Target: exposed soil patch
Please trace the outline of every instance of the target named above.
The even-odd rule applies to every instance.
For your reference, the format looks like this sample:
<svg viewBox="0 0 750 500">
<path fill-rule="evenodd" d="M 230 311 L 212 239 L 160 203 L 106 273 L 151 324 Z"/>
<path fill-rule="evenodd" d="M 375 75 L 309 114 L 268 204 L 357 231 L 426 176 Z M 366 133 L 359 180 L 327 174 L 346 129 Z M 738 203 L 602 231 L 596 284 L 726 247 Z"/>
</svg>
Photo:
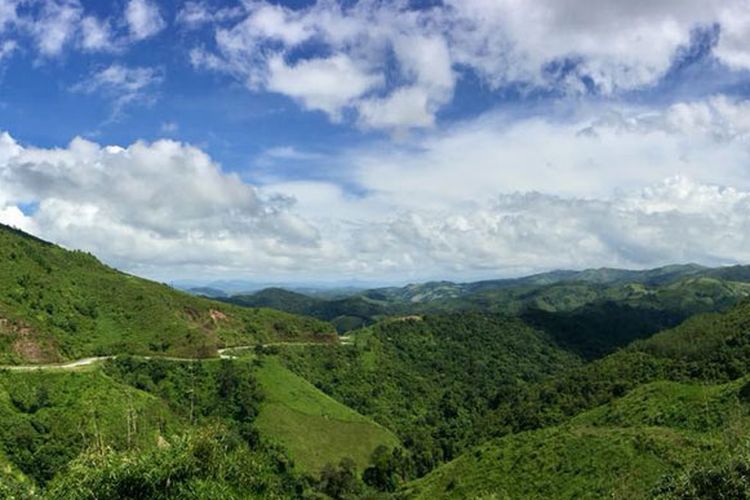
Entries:
<svg viewBox="0 0 750 500">
<path fill-rule="evenodd" d="M 61 359 L 55 348 L 49 339 L 43 339 L 42 336 L 29 326 L 15 322 L 7 318 L 0 318 L 0 336 L 10 337 L 9 342 L 11 342 L 11 350 L 25 361 L 33 363 L 55 362 Z"/>
<path fill-rule="evenodd" d="M 211 319 L 215 322 L 223 321 L 228 319 L 227 315 L 222 312 L 217 310 L 211 309 L 210 311 L 210 315 Z"/>
</svg>

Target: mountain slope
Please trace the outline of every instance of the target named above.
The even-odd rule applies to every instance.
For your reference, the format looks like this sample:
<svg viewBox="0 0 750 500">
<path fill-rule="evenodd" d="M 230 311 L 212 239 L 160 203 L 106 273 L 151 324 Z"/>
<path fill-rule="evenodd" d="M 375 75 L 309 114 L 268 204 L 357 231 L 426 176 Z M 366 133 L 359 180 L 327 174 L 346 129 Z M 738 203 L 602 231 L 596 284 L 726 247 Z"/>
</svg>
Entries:
<svg viewBox="0 0 750 500">
<path fill-rule="evenodd" d="M 253 436 L 253 413 L 262 397 L 254 383 L 249 364 L 224 361 L 183 362 L 122 358 L 72 371 L 0 372 L 0 456 L 5 455 L 11 464 L 11 474 L 22 479 L 16 490 L 30 483 L 12 471 L 19 470 L 34 482 L 38 494 L 27 498 L 73 499 L 108 498 L 289 498 L 301 484 L 282 451 Z"/>
<path fill-rule="evenodd" d="M 709 386 L 660 382 L 644 385 L 619 400 L 584 413 L 564 425 L 510 435 L 484 444 L 406 487 L 404 492 L 411 498 L 563 498 L 647 498 L 662 479 L 683 469 L 726 459 L 742 449 L 741 443 L 749 437 L 750 409 L 745 393 L 750 377 L 729 384 Z"/>
<path fill-rule="evenodd" d="M 249 295 L 237 295 L 227 298 L 219 299 L 225 302 L 247 307 L 266 307 L 295 314 L 305 315 L 333 323 L 337 330 L 342 333 L 372 324 L 381 317 L 392 312 L 382 305 L 373 302 L 365 297 L 357 296 L 329 299 L 308 296 L 303 294 L 279 288 L 269 288 Z"/>
<path fill-rule="evenodd" d="M 526 385 L 580 364 L 579 359 L 556 346 L 548 336 L 513 317 L 471 313 L 390 319 L 354 333 L 351 345 L 310 349 L 288 347 L 281 349 L 280 356 L 286 366 L 334 398 L 392 430 L 418 455 L 420 470 L 428 469 L 438 462 L 452 458 L 475 439 L 482 420 L 506 393 L 523 390 Z"/>
<path fill-rule="evenodd" d="M 13 229 L 0 225 L 0 363 L 49 362 L 95 355 L 133 353 L 195 357 L 215 355 L 217 347 L 261 342 L 285 338 L 309 338 L 331 334 L 331 328 L 324 323 L 271 310 L 241 308 L 187 295 L 162 285 L 119 272 L 104 265 L 88 254 L 68 251 Z"/>
<path fill-rule="evenodd" d="M 264 435 L 277 441 L 285 447 L 300 470 L 317 475 L 327 465 L 336 465 L 344 458 L 351 458 L 360 470 L 364 470 L 376 448 L 381 445 L 391 449 L 399 446 L 399 441 L 390 431 L 326 395 L 311 384 L 288 370 L 274 357 L 264 357 L 256 372 L 260 386 L 265 395 L 256 423 L 258 430 Z"/>
</svg>

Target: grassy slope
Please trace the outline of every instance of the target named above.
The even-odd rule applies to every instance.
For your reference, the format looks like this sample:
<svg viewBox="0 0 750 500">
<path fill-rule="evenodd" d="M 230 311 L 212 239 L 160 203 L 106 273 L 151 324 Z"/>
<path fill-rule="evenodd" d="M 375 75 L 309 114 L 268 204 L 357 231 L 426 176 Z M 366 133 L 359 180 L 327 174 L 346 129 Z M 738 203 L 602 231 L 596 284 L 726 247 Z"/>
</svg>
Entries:
<svg viewBox="0 0 750 500">
<path fill-rule="evenodd" d="M 167 286 L 134 277 L 105 266 L 88 254 L 68 251 L 0 225 L 0 363 L 47 362 L 101 354 L 132 353 L 184 356 L 212 356 L 222 345 L 238 345 L 284 338 L 305 338 L 323 333 L 330 334 L 332 328 L 325 323 L 266 309 L 246 309 L 191 296 L 174 290 Z"/>
<path fill-rule="evenodd" d="M 0 471 L 0 479 L 17 478 L 21 484 L 30 484 L 25 477 L 43 486 L 80 455 L 92 450 L 110 450 L 123 453 L 155 450 L 193 429 L 187 418 L 189 403 L 161 399 L 157 394 L 163 392 L 171 397 L 182 392 L 175 370 L 154 369 L 168 377 L 164 384 L 147 392 L 138 389 L 131 384 L 151 386 L 146 378 L 137 375 L 130 383 L 108 374 L 97 365 L 74 371 L 0 372 Z M 399 446 L 399 441 L 391 432 L 327 396 L 282 366 L 275 357 L 265 357 L 254 373 L 264 396 L 255 425 L 261 436 L 285 447 L 299 472 L 316 475 L 326 463 L 336 464 L 344 457 L 352 458 L 362 470 L 366 466 L 375 448 L 381 444 L 391 448 Z M 203 369 L 198 371 L 218 380 L 219 360 L 201 362 Z M 182 362 L 140 361 L 147 364 L 188 365 Z M 202 393 L 211 388 L 200 386 L 195 389 Z"/>
<path fill-rule="evenodd" d="M 645 498 L 664 474 L 677 472 L 696 463 L 706 463 L 727 455 L 750 434 L 747 402 L 743 402 L 742 391 L 750 379 L 746 378 L 724 385 L 706 386 L 661 382 L 644 385 L 618 400 L 580 415 L 565 425 L 511 435 L 488 442 L 408 486 L 405 491 L 413 498 L 467 498 L 471 497 L 522 498 Z"/>
<path fill-rule="evenodd" d="M 389 431 L 324 394 L 308 382 L 288 370 L 274 357 L 264 357 L 262 365 L 257 369 L 257 376 L 266 398 L 262 404 L 256 424 L 261 433 L 276 440 L 286 448 L 299 467 L 305 472 L 318 473 L 327 463 L 336 464 L 344 457 L 352 458 L 362 470 L 367 464 L 377 445 L 384 445 L 390 448 L 398 446 L 398 439 Z"/>
</svg>

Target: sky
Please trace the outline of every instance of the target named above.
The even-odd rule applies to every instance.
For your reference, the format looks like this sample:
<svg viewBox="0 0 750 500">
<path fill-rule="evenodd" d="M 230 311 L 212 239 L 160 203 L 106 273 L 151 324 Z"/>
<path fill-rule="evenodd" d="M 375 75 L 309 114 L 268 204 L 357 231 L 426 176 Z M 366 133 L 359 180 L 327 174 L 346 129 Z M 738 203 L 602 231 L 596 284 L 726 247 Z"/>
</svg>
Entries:
<svg viewBox="0 0 750 500">
<path fill-rule="evenodd" d="M 121 270 L 164 281 L 183 279 L 240 279 L 257 281 L 402 283 L 438 279 L 469 280 L 513 276 L 561 268 L 619 267 L 636 269 L 689 261 L 712 266 L 750 262 L 750 1 L 636 0 L 243 0 L 0 0 L 0 221 L 72 249 L 86 250 Z"/>
</svg>

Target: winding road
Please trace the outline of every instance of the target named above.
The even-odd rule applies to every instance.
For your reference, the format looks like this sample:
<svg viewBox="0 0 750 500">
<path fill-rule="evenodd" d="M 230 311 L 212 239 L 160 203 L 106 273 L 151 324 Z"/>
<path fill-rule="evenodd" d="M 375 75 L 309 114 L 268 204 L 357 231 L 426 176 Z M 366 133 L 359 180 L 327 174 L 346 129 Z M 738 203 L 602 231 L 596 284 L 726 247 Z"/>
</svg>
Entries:
<svg viewBox="0 0 750 500">
<path fill-rule="evenodd" d="M 26 365 L 0 365 L 0 370 L 19 371 L 54 370 L 70 370 L 95 364 L 108 359 L 115 359 L 117 355 L 88 357 L 63 363 L 57 363 Z M 325 345 L 331 345 L 331 344 L 319 342 L 273 342 L 271 343 L 235 346 L 218 349 L 217 352 L 220 359 L 233 359 L 237 357 L 231 354 L 232 351 L 254 349 L 259 346 L 263 347 L 284 346 L 302 346 Z M 186 358 L 159 356 L 131 355 L 130 356 L 146 360 L 155 359 L 174 361 L 197 361 L 217 358 Z"/>
</svg>

